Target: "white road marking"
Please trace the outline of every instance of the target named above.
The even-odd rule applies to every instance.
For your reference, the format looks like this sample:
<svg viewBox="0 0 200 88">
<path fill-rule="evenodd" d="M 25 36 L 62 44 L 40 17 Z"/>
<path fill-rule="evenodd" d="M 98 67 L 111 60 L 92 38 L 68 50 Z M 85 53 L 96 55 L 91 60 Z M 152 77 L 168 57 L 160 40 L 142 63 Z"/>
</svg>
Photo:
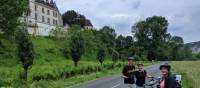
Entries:
<svg viewBox="0 0 200 88">
<path fill-rule="evenodd" d="M 119 86 L 120 84 L 120 83 L 116 85 L 110 88 L 115 88 Z"/>
</svg>

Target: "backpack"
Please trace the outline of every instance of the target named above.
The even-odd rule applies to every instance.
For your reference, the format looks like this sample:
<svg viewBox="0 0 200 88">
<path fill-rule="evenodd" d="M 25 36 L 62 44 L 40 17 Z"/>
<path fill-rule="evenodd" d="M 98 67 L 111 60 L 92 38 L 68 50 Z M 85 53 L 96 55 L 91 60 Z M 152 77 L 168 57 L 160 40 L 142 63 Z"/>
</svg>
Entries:
<svg viewBox="0 0 200 88">
<path fill-rule="evenodd" d="M 183 76 L 179 75 L 174 75 L 174 77 L 176 88 L 182 88 L 181 81 L 181 77 Z"/>
</svg>

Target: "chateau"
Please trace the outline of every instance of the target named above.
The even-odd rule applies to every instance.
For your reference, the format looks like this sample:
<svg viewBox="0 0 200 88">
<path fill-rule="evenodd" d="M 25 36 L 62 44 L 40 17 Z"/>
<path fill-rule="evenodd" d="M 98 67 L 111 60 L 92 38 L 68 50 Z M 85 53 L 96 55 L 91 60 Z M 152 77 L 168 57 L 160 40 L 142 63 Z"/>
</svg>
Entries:
<svg viewBox="0 0 200 88">
<path fill-rule="evenodd" d="M 44 36 L 48 36 L 51 30 L 56 28 L 57 27 L 63 27 L 63 24 L 62 17 L 57 7 L 56 3 L 52 0 L 48 1 L 50 0 L 29 0 L 30 9 L 30 13 L 28 17 L 26 18 L 28 19 L 24 19 L 25 23 L 26 21 L 28 25 L 28 31 L 30 34 Z"/>
</svg>

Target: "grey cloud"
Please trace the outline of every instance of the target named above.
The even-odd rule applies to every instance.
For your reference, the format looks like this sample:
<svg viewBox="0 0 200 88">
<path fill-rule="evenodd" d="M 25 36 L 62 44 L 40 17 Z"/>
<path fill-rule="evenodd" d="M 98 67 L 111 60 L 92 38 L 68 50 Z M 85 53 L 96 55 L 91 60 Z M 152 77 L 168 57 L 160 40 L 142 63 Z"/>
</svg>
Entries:
<svg viewBox="0 0 200 88">
<path fill-rule="evenodd" d="M 115 28 L 117 33 L 120 34 L 126 35 L 130 35 L 131 26 L 136 22 L 140 20 L 144 20 L 146 18 L 154 15 L 163 16 L 167 18 L 169 22 L 169 32 L 174 35 L 177 35 L 183 37 L 186 42 L 199 41 L 200 39 L 200 24 L 199 26 L 200 20 L 200 15 L 199 17 L 200 11 L 200 1 L 198 0 L 55 0 L 58 4 L 58 6 L 62 13 L 63 13 L 68 10 L 72 9 L 79 12 L 79 13 L 83 14 L 92 21 L 92 22 L 96 28 L 100 28 L 105 25 L 107 25 L 111 26 Z"/>
</svg>

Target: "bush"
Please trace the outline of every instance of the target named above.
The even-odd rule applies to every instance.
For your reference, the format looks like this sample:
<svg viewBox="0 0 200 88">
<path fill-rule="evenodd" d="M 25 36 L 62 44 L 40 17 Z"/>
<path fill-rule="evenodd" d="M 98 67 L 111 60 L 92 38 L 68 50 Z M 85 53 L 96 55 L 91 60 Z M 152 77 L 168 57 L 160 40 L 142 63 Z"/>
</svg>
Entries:
<svg viewBox="0 0 200 88">
<path fill-rule="evenodd" d="M 50 37 L 58 39 L 65 38 L 67 33 L 66 29 L 61 28 L 57 27 L 58 28 L 52 29 L 50 32 L 50 36 L 49 34 Z"/>
</svg>

